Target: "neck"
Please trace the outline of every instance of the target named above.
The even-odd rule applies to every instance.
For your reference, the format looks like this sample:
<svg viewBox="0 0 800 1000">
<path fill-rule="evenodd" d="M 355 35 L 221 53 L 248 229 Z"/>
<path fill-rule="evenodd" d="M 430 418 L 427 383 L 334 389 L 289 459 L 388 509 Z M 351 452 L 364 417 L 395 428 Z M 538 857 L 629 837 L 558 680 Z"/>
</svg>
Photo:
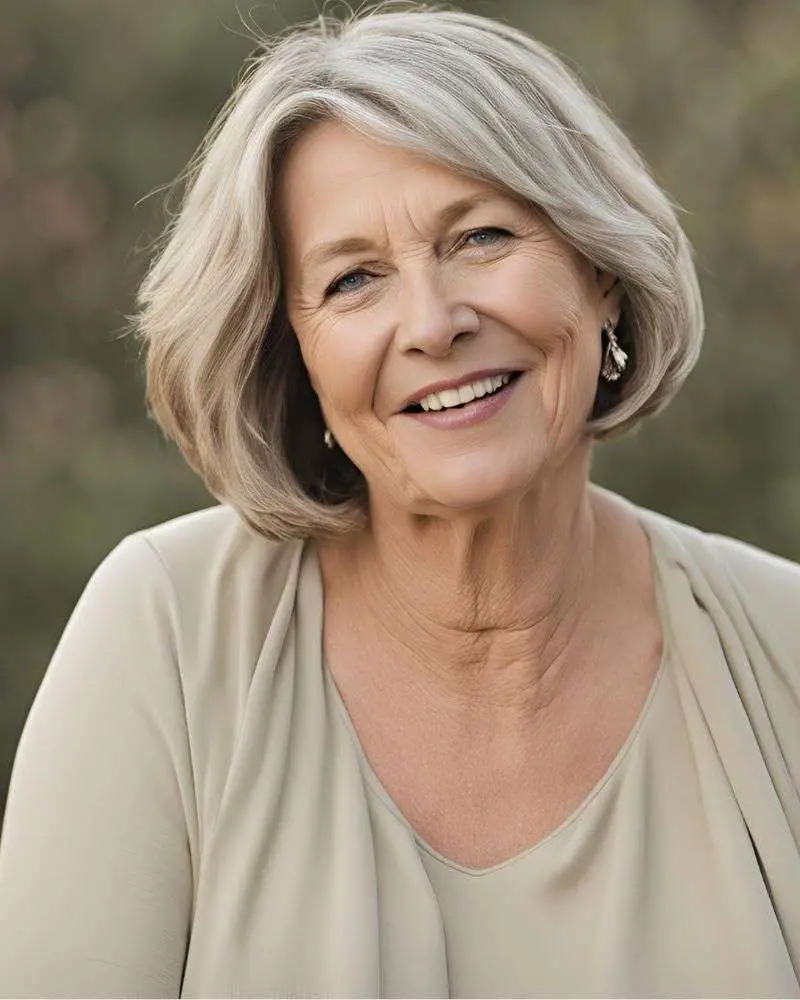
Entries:
<svg viewBox="0 0 800 1000">
<path fill-rule="evenodd" d="M 506 705 L 520 702 L 512 693 L 523 691 L 539 705 L 551 699 L 576 651 L 585 659 L 597 578 L 599 548 L 595 503 L 588 484 L 589 451 L 525 495 L 484 510 L 440 518 L 409 515 L 372 501 L 370 528 L 357 537 L 323 547 L 320 552 L 326 589 L 342 594 L 342 580 L 347 580 L 348 604 L 359 607 L 359 620 L 379 632 L 378 646 L 406 664 L 426 687 L 486 707 L 487 699 Z"/>
</svg>

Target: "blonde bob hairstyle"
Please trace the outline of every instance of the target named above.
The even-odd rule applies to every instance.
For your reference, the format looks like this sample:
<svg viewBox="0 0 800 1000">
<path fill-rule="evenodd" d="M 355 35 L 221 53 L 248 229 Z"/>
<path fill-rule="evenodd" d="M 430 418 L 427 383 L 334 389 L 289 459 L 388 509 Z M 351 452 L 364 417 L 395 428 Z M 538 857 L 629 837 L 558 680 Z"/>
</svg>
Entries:
<svg viewBox="0 0 800 1000">
<path fill-rule="evenodd" d="M 322 418 L 283 305 L 270 195 L 290 143 L 314 122 L 337 119 L 371 138 L 411 150 L 523 197 L 543 211 L 564 239 L 596 267 L 619 278 L 625 294 L 618 338 L 631 357 L 625 376 L 612 385 L 601 382 L 587 429 L 596 439 L 628 429 L 669 402 L 695 363 L 702 339 L 703 311 L 691 250 L 670 203 L 626 137 L 570 71 L 545 46 L 512 27 L 487 18 L 435 6 L 383 4 L 339 17 L 325 15 L 262 43 L 188 167 L 184 197 L 140 289 L 134 326 L 146 346 L 147 393 L 151 412 L 216 497 L 232 505 L 253 529 L 272 539 L 311 537 L 351 530 L 366 523 L 366 485 L 362 475 L 339 449 L 325 451 Z"/>
</svg>

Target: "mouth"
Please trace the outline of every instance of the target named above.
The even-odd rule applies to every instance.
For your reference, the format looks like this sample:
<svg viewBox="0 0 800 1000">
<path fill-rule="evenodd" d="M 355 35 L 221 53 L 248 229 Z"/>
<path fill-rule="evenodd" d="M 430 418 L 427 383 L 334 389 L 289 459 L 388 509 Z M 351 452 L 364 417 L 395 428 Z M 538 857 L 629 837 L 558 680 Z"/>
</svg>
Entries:
<svg viewBox="0 0 800 1000">
<path fill-rule="evenodd" d="M 522 371 L 512 371 L 478 379 L 455 388 L 449 388 L 430 393 L 417 402 L 408 405 L 402 413 L 418 413 L 448 410 L 465 409 L 477 401 L 500 393 L 520 377 Z"/>
</svg>

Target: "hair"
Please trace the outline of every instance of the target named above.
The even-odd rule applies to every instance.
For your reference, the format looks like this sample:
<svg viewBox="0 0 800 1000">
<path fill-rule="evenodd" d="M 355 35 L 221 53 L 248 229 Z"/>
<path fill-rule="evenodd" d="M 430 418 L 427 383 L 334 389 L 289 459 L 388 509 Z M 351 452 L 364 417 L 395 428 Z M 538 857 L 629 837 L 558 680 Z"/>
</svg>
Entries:
<svg viewBox="0 0 800 1000">
<path fill-rule="evenodd" d="M 140 288 L 134 328 L 146 345 L 147 400 L 152 414 L 216 498 L 230 504 L 254 530 L 272 539 L 312 537 L 352 530 L 366 523 L 367 502 L 364 478 L 343 453 L 324 449 L 322 416 L 284 308 L 271 204 L 276 178 L 292 141 L 315 122 L 335 119 L 373 139 L 407 149 L 519 195 L 544 213 L 561 236 L 594 266 L 618 278 L 625 293 L 617 337 L 630 358 L 624 376 L 612 385 L 601 381 L 587 429 L 597 440 L 629 429 L 670 401 L 696 362 L 703 336 L 703 309 L 691 249 L 672 206 L 629 141 L 597 101 L 549 49 L 521 31 L 495 20 L 438 6 L 381 4 L 339 17 L 324 15 L 261 43 L 187 169 L 185 192 Z"/>
</svg>

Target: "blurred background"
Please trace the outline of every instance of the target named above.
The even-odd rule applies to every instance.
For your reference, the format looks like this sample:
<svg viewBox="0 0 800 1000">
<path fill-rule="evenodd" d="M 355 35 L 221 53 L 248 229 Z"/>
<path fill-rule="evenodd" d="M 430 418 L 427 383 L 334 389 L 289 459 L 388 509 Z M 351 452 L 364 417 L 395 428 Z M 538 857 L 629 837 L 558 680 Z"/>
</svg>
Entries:
<svg viewBox="0 0 800 1000">
<path fill-rule="evenodd" d="M 253 44 L 248 22 L 268 33 L 314 15 L 322 2 L 226 0 L 3 0 L 0 9 L 0 815 L 14 754 L 28 709 L 71 610 L 92 570 L 121 538 L 136 529 L 215 503 L 145 414 L 139 348 L 124 332 L 150 246 L 164 223 L 164 187 L 178 175 L 225 98 Z M 650 163 L 657 179 L 683 208 L 683 224 L 694 246 L 707 309 L 708 337 L 699 366 L 675 402 L 632 437 L 599 448 L 593 478 L 633 500 L 703 528 L 730 534 L 795 560 L 800 559 L 800 0 L 503 0 L 450 5 L 509 21 L 554 47 L 604 101 Z"/>
</svg>

